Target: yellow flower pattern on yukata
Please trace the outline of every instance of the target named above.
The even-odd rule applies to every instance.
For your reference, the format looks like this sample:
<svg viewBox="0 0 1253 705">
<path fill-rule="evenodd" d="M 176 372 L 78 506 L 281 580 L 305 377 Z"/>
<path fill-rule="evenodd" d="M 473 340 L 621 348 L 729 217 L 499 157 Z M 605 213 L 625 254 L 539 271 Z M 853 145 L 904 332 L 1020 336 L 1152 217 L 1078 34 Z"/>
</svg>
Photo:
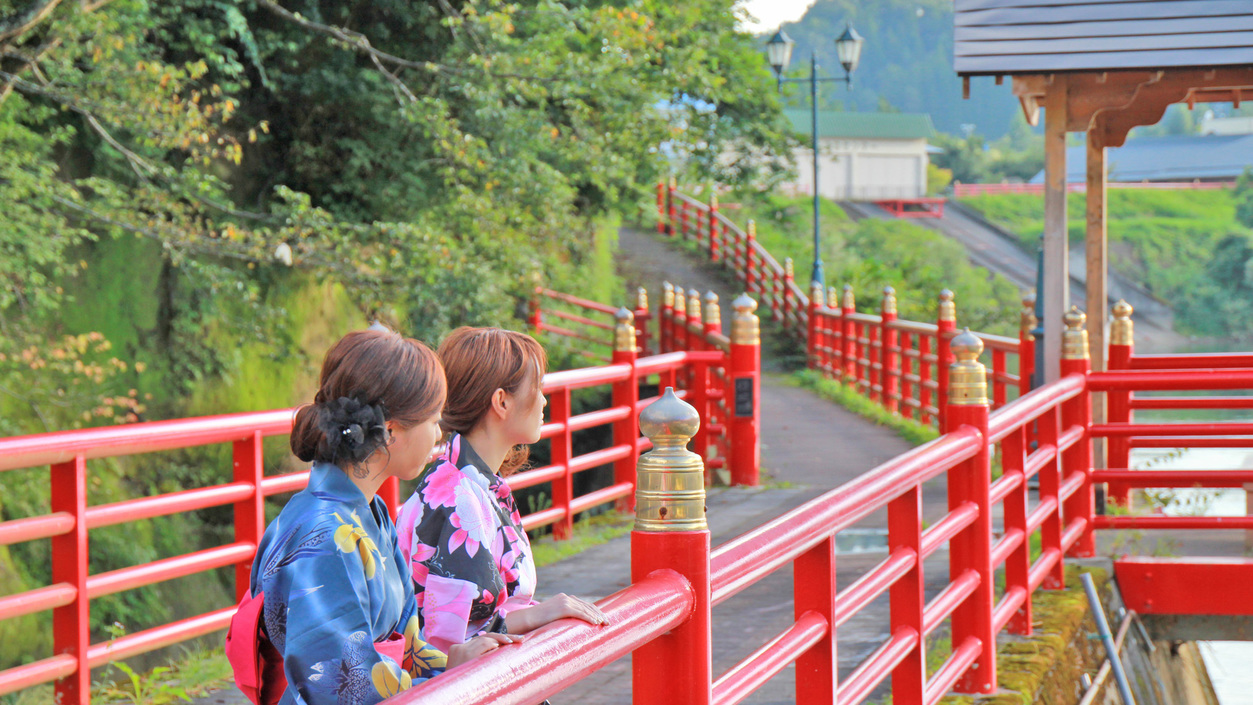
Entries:
<svg viewBox="0 0 1253 705">
<path fill-rule="evenodd" d="M 405 671 L 388 659 L 382 659 L 371 668 L 371 678 L 378 695 L 388 698 L 412 687 L 412 679 L 409 673 Z"/>
<path fill-rule="evenodd" d="M 334 513 L 335 518 L 341 523 L 334 533 L 334 542 L 340 551 L 346 553 L 357 551 L 362 560 L 366 578 L 371 579 L 375 576 L 377 565 L 381 555 L 375 542 L 370 538 L 355 511 L 350 513 L 351 523 L 344 520 L 338 513 Z"/>
<path fill-rule="evenodd" d="M 421 619 L 416 614 L 410 618 L 403 631 L 405 643 L 405 657 L 402 666 L 406 671 L 414 672 L 416 667 L 418 672 L 428 672 L 434 670 L 447 668 L 447 657 L 445 653 L 432 647 L 420 638 Z"/>
</svg>

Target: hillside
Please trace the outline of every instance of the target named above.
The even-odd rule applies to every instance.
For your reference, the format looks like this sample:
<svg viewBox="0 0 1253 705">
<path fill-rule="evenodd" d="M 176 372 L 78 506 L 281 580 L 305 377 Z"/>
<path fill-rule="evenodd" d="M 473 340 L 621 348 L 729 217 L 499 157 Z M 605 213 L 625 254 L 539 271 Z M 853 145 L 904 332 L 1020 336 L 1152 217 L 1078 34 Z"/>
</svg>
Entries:
<svg viewBox="0 0 1253 705">
<path fill-rule="evenodd" d="M 1141 284 L 1176 310 L 1176 327 L 1183 333 L 1224 336 L 1247 334 L 1253 325 L 1253 235 L 1235 219 L 1236 203 L 1232 191 L 1149 191 L 1112 189 L 1108 193 L 1108 232 L 1111 268 Z M 1033 250 L 1039 243 L 1043 226 L 1043 196 L 1035 194 L 996 194 L 965 198 L 960 201 L 1017 236 L 1024 246 Z M 1068 200 L 1068 231 L 1071 242 L 1081 242 L 1084 237 L 1084 195 L 1075 193 Z"/>
<path fill-rule="evenodd" d="M 843 75 L 835 53 L 834 41 L 848 21 L 865 39 L 861 62 L 854 75 L 854 83 L 851 92 L 838 85 L 825 88 L 823 95 L 824 106 L 856 110 L 879 110 L 883 103 L 900 112 L 929 112 L 938 131 L 958 134 L 964 124 L 974 125 L 973 131 L 993 140 L 1005 134 L 1018 107 L 1007 85 L 996 86 L 991 79 L 980 79 L 972 83 L 971 99 L 963 100 L 960 80 L 952 69 L 953 35 L 952 0 L 818 0 L 798 22 L 783 24 L 783 28 L 796 43 L 792 66 L 808 75 L 808 56 L 816 48 L 818 61 L 828 75 Z M 796 88 L 792 88 L 793 101 L 802 99 Z"/>
</svg>

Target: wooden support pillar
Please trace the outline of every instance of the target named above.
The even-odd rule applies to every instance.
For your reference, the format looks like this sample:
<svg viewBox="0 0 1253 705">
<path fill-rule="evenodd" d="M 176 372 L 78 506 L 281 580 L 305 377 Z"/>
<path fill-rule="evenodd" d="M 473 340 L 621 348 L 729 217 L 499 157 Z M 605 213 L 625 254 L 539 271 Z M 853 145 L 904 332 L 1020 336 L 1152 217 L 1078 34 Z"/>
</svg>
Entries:
<svg viewBox="0 0 1253 705">
<path fill-rule="evenodd" d="M 1060 378 L 1061 341 L 1063 328 L 1063 316 L 1069 307 L 1069 286 L 1067 224 L 1066 134 L 1068 100 L 1067 79 L 1066 75 L 1055 75 L 1045 97 L 1045 186 L 1043 320 L 1045 329 L 1043 359 L 1044 380 L 1047 384 Z"/>
<path fill-rule="evenodd" d="M 1103 371 L 1107 369 L 1107 357 L 1108 295 L 1107 282 L 1108 260 L 1107 235 L 1106 152 L 1103 136 L 1104 132 L 1098 118 L 1097 126 L 1087 132 L 1086 168 L 1086 285 L 1088 308 L 1087 326 L 1090 351 L 1090 362 L 1092 371 Z M 1106 422 L 1105 393 L 1091 394 L 1093 423 L 1101 424 Z M 1105 467 L 1105 439 L 1094 439 L 1093 448 L 1095 467 Z"/>
</svg>

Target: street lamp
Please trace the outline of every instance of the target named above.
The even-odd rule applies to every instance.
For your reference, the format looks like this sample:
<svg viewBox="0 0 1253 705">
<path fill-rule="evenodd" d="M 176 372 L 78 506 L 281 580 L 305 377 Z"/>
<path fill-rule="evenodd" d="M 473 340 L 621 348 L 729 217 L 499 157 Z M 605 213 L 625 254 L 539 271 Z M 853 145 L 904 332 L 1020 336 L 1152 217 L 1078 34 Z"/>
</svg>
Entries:
<svg viewBox="0 0 1253 705">
<path fill-rule="evenodd" d="M 849 24 L 846 29 L 835 41 L 837 56 L 845 71 L 845 77 L 819 77 L 815 54 L 811 53 L 811 72 L 809 78 L 783 78 L 783 73 L 787 70 L 795 44 L 781 28 L 766 44 L 768 60 L 775 73 L 779 91 L 784 83 L 802 83 L 808 81 L 811 88 L 811 112 L 814 192 L 813 197 L 813 242 L 814 256 L 811 281 L 825 287 L 825 279 L 819 247 L 819 139 L 817 123 L 818 87 L 819 82 L 844 82 L 851 91 L 851 77 L 858 64 L 864 40 Z"/>
</svg>

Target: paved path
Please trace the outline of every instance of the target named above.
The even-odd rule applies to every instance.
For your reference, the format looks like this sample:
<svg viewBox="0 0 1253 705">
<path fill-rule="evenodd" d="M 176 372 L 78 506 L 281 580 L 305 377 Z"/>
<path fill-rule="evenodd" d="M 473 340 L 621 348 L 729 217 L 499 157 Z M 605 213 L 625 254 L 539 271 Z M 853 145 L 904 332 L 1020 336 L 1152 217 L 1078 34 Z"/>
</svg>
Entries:
<svg viewBox="0 0 1253 705">
<path fill-rule="evenodd" d="M 717 546 L 848 481 L 911 448 L 894 433 L 790 383 L 786 371 L 801 361 L 796 350 L 767 346 L 762 387 L 762 460 L 764 488 L 712 488 L 707 504 L 713 545 Z M 786 567 L 717 607 L 714 612 L 714 672 L 719 675 L 792 623 L 792 574 Z M 654 235 L 623 228 L 619 235 L 620 270 L 630 287 L 647 286 L 654 310 L 660 307 L 661 280 L 720 294 L 724 323 L 729 329 L 730 301 L 740 293 L 720 269 L 684 254 Z M 622 537 L 539 570 L 540 596 L 562 592 L 598 599 L 629 585 L 629 537 Z M 887 605 L 883 598 L 839 629 L 839 659 L 842 678 L 887 637 Z M 629 656 L 593 675 L 551 700 L 555 705 L 631 703 Z M 841 555 L 837 571 L 838 586 L 843 589 L 886 556 L 882 549 Z M 744 702 L 757 703 L 789 703 L 794 701 L 794 673 L 790 667 Z M 946 510 L 942 479 L 924 487 L 924 515 L 933 521 Z M 938 551 L 929 564 L 928 598 L 947 582 L 947 553 Z M 199 705 L 243 705 L 246 701 L 231 689 L 195 702 Z M 875 513 L 858 525 L 872 536 L 886 527 L 885 512 Z M 779 337 L 773 323 L 763 325 L 763 340 Z M 881 687 L 873 696 L 876 700 L 887 692 Z"/>
</svg>

